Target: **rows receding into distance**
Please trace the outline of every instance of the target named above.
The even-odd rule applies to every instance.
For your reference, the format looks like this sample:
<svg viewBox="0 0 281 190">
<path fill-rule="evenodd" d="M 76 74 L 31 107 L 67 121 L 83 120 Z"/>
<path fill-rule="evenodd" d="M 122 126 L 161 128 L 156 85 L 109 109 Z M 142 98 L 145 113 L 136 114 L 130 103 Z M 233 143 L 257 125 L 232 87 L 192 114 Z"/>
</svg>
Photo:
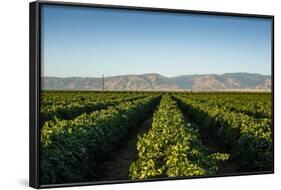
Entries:
<svg viewBox="0 0 281 190">
<path fill-rule="evenodd" d="M 272 169 L 272 146 L 271 93 L 245 93 L 241 92 L 225 93 L 149 92 L 74 91 L 73 91 L 42 91 L 41 102 L 41 112 L 40 117 L 41 139 L 40 159 L 42 175 L 40 181 L 44 184 L 104 180 L 99 177 L 102 172 L 100 166 L 109 159 L 116 148 L 122 149 L 130 138 L 136 138 L 135 144 L 128 145 L 134 147 L 135 153 L 130 154 L 124 148 L 123 152 L 131 156 L 126 167 L 125 179 L 144 179 L 158 177 L 194 176 L 215 175 L 224 172 L 241 172 L 266 171 Z M 138 136 L 134 135 L 143 124 L 150 119 L 151 121 L 146 132 Z M 112 170 L 120 168 L 112 165 Z M 231 169 L 224 167 L 230 165 Z"/>
</svg>

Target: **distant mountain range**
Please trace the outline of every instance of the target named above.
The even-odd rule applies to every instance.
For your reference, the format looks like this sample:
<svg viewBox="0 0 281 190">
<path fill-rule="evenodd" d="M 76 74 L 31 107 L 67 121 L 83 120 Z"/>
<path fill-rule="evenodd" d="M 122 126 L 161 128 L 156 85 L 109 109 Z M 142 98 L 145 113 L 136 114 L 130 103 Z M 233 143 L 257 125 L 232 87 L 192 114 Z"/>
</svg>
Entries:
<svg viewBox="0 0 281 190">
<path fill-rule="evenodd" d="M 107 77 L 104 78 L 104 90 L 117 90 L 124 91 L 128 90 L 149 91 L 153 90 L 164 91 L 186 91 L 190 90 L 197 91 L 225 91 L 229 90 L 246 91 L 270 91 L 271 87 L 271 76 L 251 73 L 236 73 L 214 74 L 206 74 L 184 75 L 169 78 L 156 73 L 150 73 L 152 74 L 131 75 L 127 75 Z M 103 90 L 103 78 L 85 77 L 69 77 L 65 78 L 55 77 L 42 77 L 42 89 L 45 90 Z"/>
</svg>

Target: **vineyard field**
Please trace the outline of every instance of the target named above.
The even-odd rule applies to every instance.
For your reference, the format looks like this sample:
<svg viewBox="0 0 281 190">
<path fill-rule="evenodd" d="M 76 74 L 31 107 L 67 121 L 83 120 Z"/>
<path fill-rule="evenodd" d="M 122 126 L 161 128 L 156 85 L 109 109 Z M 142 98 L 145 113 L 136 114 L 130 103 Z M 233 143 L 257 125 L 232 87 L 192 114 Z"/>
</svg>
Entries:
<svg viewBox="0 0 281 190">
<path fill-rule="evenodd" d="M 116 91 L 42 91 L 40 101 L 40 183 L 45 184 L 56 184 L 72 182 L 100 181 L 111 180 L 142 180 L 156 178 L 164 178 L 204 176 L 212 176 L 245 173 L 273 171 L 273 131 L 272 94 L 268 92 L 192 92 Z"/>
</svg>

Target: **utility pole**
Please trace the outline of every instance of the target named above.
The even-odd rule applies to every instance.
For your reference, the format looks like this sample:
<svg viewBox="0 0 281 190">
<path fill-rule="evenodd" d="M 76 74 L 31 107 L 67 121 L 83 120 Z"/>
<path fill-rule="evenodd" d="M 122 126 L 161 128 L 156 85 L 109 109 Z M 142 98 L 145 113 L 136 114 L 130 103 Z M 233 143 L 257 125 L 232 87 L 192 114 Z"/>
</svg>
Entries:
<svg viewBox="0 0 281 190">
<path fill-rule="evenodd" d="M 102 82 L 102 88 L 104 92 L 104 75 L 103 73 Z"/>
</svg>

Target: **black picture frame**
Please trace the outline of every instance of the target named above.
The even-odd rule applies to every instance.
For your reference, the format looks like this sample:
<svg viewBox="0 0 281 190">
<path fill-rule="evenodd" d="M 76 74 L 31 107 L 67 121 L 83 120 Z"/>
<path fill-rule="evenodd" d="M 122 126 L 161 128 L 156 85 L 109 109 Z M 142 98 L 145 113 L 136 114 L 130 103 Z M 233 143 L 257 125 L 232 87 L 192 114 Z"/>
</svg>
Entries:
<svg viewBox="0 0 281 190">
<path fill-rule="evenodd" d="M 183 13 L 203 15 L 232 16 L 246 18 L 262 18 L 271 19 L 272 23 L 271 50 L 271 72 L 272 80 L 271 78 L 272 106 L 272 123 L 273 127 L 272 129 L 273 151 L 274 149 L 274 15 L 247 14 L 243 13 L 215 12 L 191 10 L 175 9 L 162 8 L 142 7 L 111 5 L 100 4 L 78 3 L 66 2 L 44 1 L 34 1 L 29 4 L 29 40 L 30 38 L 29 45 L 29 63 L 30 61 L 29 70 L 30 97 L 29 102 L 30 123 L 29 130 L 29 183 L 30 187 L 37 188 L 67 187 L 72 186 L 96 185 L 103 184 L 130 183 L 137 182 L 157 181 L 202 178 L 220 177 L 233 176 L 250 175 L 263 174 L 274 174 L 274 151 L 271 153 L 273 154 L 272 159 L 273 167 L 272 171 L 254 172 L 240 173 L 208 176 L 192 177 L 159 178 L 143 180 L 122 180 L 90 182 L 59 184 L 41 185 L 39 180 L 40 172 L 40 134 L 39 125 L 41 78 L 41 34 L 40 22 L 41 16 L 41 6 L 47 4 L 53 5 L 83 7 L 107 8 L 110 9 L 137 10 L 153 12 L 172 13 Z"/>
</svg>

